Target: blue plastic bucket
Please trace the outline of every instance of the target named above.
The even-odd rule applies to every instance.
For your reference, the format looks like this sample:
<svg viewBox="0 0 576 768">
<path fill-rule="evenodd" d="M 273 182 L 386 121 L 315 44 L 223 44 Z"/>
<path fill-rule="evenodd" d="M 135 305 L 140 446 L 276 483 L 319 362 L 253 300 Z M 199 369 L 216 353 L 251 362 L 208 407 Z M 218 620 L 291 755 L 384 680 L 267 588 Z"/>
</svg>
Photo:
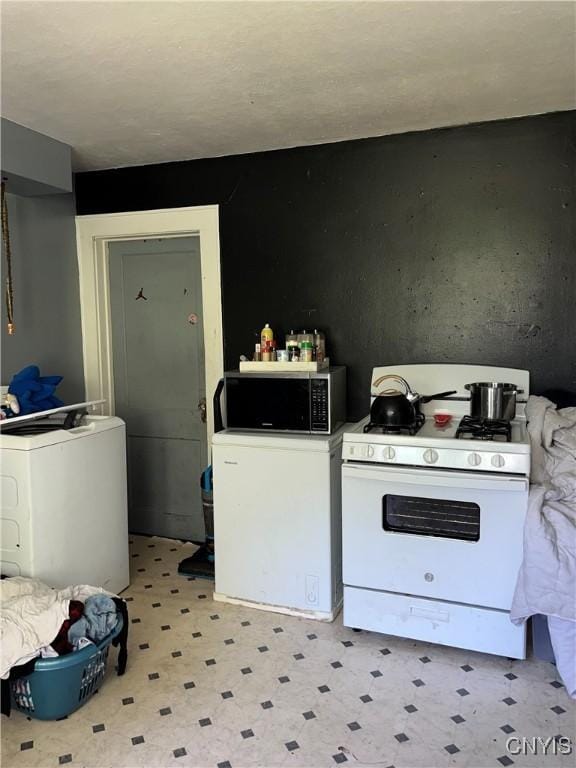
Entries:
<svg viewBox="0 0 576 768">
<path fill-rule="evenodd" d="M 12 706 L 32 718 L 43 720 L 56 720 L 67 716 L 85 704 L 99 688 L 105 675 L 110 646 L 115 637 L 120 633 L 123 625 L 122 618 L 119 614 L 117 624 L 114 630 L 98 644 L 91 645 L 57 658 L 40 659 L 36 662 L 34 670 L 31 674 L 11 681 L 11 690 Z"/>
</svg>

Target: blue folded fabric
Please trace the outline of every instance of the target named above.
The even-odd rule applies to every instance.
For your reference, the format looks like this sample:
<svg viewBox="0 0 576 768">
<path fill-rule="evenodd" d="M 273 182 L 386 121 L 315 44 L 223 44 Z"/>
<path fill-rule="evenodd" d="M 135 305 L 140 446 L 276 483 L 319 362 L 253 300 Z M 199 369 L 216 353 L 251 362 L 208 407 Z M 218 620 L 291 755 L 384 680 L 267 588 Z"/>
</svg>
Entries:
<svg viewBox="0 0 576 768">
<path fill-rule="evenodd" d="M 14 376 L 7 391 L 17 398 L 20 408 L 19 416 L 64 406 L 63 402 L 53 394 L 57 386 L 62 380 L 63 376 L 47 376 L 41 377 L 38 366 L 32 365 L 23 369 Z"/>
<path fill-rule="evenodd" d="M 75 650 L 79 647 L 79 641 L 82 639 L 87 639 L 88 629 L 88 621 L 83 617 L 69 627 L 68 632 L 68 642 L 73 646 Z"/>
<path fill-rule="evenodd" d="M 116 606 L 113 599 L 105 595 L 94 595 L 86 599 L 84 606 L 84 615 L 68 629 L 68 641 L 76 647 L 81 637 L 86 637 L 97 643 L 109 635 L 116 625 L 117 621 Z"/>
</svg>

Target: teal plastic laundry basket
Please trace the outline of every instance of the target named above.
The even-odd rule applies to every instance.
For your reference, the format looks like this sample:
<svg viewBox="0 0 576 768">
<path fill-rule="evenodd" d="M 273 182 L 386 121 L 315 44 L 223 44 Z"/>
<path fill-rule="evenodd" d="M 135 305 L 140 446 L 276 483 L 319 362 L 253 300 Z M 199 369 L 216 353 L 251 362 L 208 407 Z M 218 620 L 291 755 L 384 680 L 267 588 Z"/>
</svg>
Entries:
<svg viewBox="0 0 576 768">
<path fill-rule="evenodd" d="M 119 614 L 116 626 L 112 632 L 99 643 L 57 658 L 49 658 L 38 660 L 32 674 L 11 681 L 12 706 L 32 718 L 43 720 L 56 720 L 67 716 L 85 704 L 99 688 L 105 675 L 109 652 L 111 643 L 122 630 L 123 620 Z"/>
</svg>

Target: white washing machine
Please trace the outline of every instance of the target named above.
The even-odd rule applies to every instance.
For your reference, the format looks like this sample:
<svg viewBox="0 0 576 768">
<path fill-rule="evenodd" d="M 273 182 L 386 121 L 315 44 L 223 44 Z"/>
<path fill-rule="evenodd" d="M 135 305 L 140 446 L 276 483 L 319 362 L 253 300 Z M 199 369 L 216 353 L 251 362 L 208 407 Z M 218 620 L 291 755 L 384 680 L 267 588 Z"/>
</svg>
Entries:
<svg viewBox="0 0 576 768">
<path fill-rule="evenodd" d="M 120 418 L 86 415 L 77 426 L 65 429 L 51 418 L 14 425 L 3 421 L 0 437 L 0 478 L 1 500 L 0 523 L 0 567 L 3 575 L 36 577 L 58 589 L 75 583 L 98 586 L 117 594 L 129 585 L 125 424 Z"/>
</svg>

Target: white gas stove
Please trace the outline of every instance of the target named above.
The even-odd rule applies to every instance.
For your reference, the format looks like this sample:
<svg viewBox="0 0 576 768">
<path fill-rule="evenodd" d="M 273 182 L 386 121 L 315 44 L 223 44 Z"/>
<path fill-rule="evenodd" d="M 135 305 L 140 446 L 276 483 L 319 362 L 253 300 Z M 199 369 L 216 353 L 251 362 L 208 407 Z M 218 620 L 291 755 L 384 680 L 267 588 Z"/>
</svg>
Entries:
<svg viewBox="0 0 576 768">
<path fill-rule="evenodd" d="M 522 554 L 523 525 L 527 507 L 530 454 L 523 403 L 518 404 L 516 419 L 509 424 L 497 424 L 496 435 L 488 435 L 485 424 L 480 424 L 479 439 L 473 437 L 468 424 L 463 432 L 462 420 L 469 415 L 470 403 L 465 384 L 481 381 L 509 381 L 521 388 L 524 402 L 529 394 L 529 372 L 480 366 L 420 365 L 374 368 L 372 380 L 372 402 L 377 390 L 374 385 L 383 375 L 394 374 L 406 379 L 414 391 L 422 393 L 457 390 L 450 399 L 434 400 L 422 406 L 423 424 L 416 430 L 381 432 L 376 428 L 366 433 L 368 418 L 343 437 L 343 561 L 345 625 L 518 658 L 525 657 L 525 628 L 511 625 L 509 611 Z M 434 418 L 437 413 L 451 414 L 451 422 L 438 427 Z"/>
<path fill-rule="evenodd" d="M 359 423 L 357 432 L 346 435 L 343 451 L 344 460 L 412 466 L 434 467 L 460 470 L 520 474 L 528 476 L 530 469 L 530 446 L 527 434 L 525 418 L 521 417 L 510 424 L 511 440 L 506 442 L 501 434 L 489 439 L 455 436 L 461 420 L 468 412 L 469 407 L 467 402 L 443 400 L 441 411 L 452 413 L 452 419 L 447 426 L 436 426 L 433 415 L 429 413 L 422 427 L 413 435 L 391 431 L 387 433 L 372 431 L 365 433 L 361 429 L 370 423 L 368 418 Z M 430 410 L 431 406 L 424 406 L 423 410 Z"/>
</svg>

